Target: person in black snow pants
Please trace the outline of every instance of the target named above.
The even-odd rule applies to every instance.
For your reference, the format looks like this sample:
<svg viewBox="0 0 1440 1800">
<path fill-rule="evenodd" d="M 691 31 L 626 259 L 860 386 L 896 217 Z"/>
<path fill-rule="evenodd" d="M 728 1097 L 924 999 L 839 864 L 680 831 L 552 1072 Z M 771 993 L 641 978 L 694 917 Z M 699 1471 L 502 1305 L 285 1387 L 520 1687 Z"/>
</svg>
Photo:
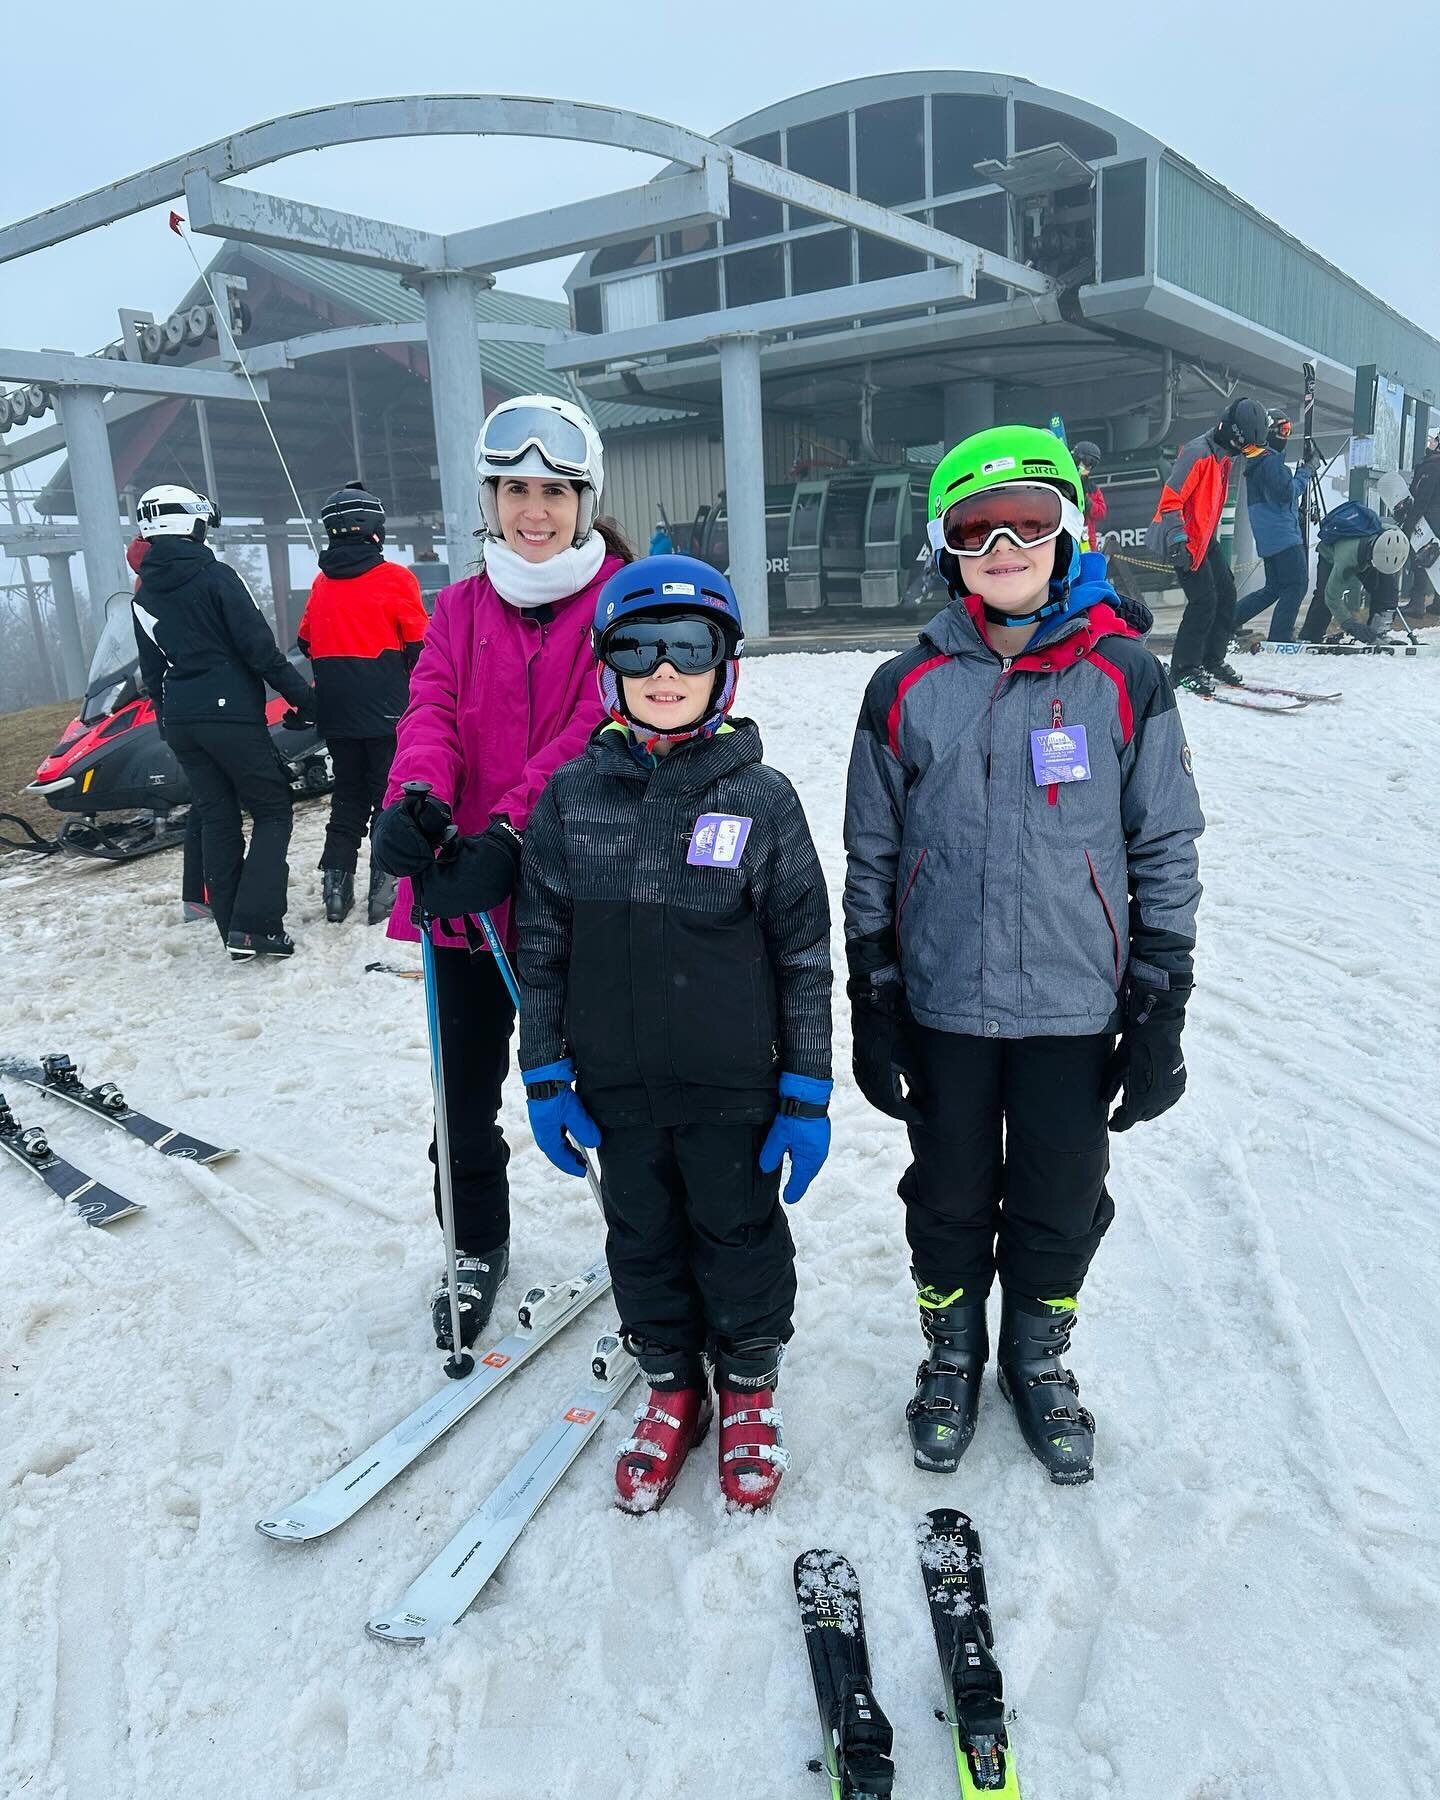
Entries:
<svg viewBox="0 0 1440 1800">
<path fill-rule="evenodd" d="M 1002 1292 L 997 1374 L 1027 1445 L 1055 1483 L 1080 1484 L 1093 1476 L 1094 1423 L 1064 1362 L 1083 1280 L 1115 1212 L 1107 1186 L 1109 1134 L 1157 1117 L 1180 1099 L 1187 1080 L 1180 1040 L 1191 988 L 1201 813 L 1173 690 L 1106 580 L 1104 557 L 1081 553 L 1083 489 L 1070 453 L 1049 431 L 1018 425 L 985 430 L 950 450 L 931 479 L 929 537 L 952 598 L 910 651 L 884 665 L 869 682 L 854 742 L 846 800 L 846 936 L 856 1081 L 871 1104 L 908 1124 L 912 1162 L 899 1183 L 926 1353 L 907 1412 L 915 1464 L 924 1470 L 953 1471 L 972 1438 L 989 1346 L 985 1302 L 997 1274 Z"/>
<path fill-rule="evenodd" d="M 518 902 L 522 1070 L 536 1143 L 564 1173 L 584 1172 L 568 1136 L 599 1149 L 609 1264 L 625 1339 L 650 1386 L 616 1462 L 617 1505 L 635 1513 L 659 1506 L 711 1422 L 710 1361 L 718 1404 L 720 1488 L 731 1507 L 756 1511 L 772 1500 L 787 1462 L 774 1390 L 796 1295 L 793 1246 L 779 1196 L 779 1165 L 791 1156 L 785 1201 L 797 1202 L 825 1160 L 829 1145 L 830 971 L 828 898 L 803 811 L 790 782 L 763 762 L 759 733 L 750 721 L 728 723 L 743 642 L 737 602 L 727 579 L 702 561 L 674 554 L 644 559 L 611 576 L 594 613 L 599 686 L 609 716 L 581 756 L 556 770 L 526 830 Z"/>
<path fill-rule="evenodd" d="M 212 915 L 233 960 L 292 955 L 295 943 L 284 930 L 292 808 L 288 775 L 270 736 L 265 717 L 267 685 L 292 705 L 287 720 L 299 729 L 314 722 L 312 687 L 286 659 L 241 576 L 216 558 L 204 541 L 207 528 L 220 522 L 210 501 L 181 486 L 165 485 L 147 490 L 138 506 L 138 526 L 149 544 L 132 604 L 143 681 L 166 740 L 185 771 L 201 822 L 205 876 Z M 252 832 L 247 854 L 241 808 L 251 814 Z"/>
<path fill-rule="evenodd" d="M 359 849 L 382 806 L 396 747 L 396 727 L 408 704 L 409 675 L 418 659 L 429 621 L 414 572 L 384 558 L 385 515 L 382 503 L 354 481 L 328 498 L 320 513 L 328 540 L 297 632 L 299 648 L 312 661 L 319 728 L 331 757 L 335 783 L 320 867 L 327 922 L 341 923 L 352 909 Z M 371 926 L 390 917 L 398 880 L 371 859 L 367 915 Z"/>
</svg>

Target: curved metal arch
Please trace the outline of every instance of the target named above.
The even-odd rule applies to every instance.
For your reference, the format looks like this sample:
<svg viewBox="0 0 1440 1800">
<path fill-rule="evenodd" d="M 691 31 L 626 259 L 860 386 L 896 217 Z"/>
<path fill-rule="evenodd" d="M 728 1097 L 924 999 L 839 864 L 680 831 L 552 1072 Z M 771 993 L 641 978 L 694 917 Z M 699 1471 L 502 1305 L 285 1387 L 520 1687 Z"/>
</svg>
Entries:
<svg viewBox="0 0 1440 1800">
<path fill-rule="evenodd" d="M 627 110 L 564 100 L 491 95 L 423 95 L 344 103 L 281 116 L 214 142 L 0 229 L 0 264 L 178 198 L 187 172 L 202 170 L 221 181 L 302 152 L 361 142 L 433 135 L 490 135 L 543 137 L 617 147 L 699 169 L 707 156 L 726 156 L 725 147 L 675 124 Z"/>
</svg>

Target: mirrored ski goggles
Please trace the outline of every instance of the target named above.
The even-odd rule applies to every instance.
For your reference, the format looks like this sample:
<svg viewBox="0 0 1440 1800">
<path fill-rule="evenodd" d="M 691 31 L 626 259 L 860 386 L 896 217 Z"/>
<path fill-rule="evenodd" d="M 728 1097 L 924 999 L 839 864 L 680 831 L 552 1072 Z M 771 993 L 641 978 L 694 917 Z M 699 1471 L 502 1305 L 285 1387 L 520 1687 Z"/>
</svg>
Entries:
<svg viewBox="0 0 1440 1800">
<path fill-rule="evenodd" d="M 681 675 L 699 675 L 717 668 L 730 656 L 726 635 L 712 619 L 698 616 L 684 616 L 660 620 L 641 619 L 612 626 L 602 637 L 599 647 L 600 660 L 617 675 L 632 677 L 647 676 L 666 661 Z"/>
<path fill-rule="evenodd" d="M 586 474 L 590 461 L 590 448 L 585 434 L 579 426 L 552 409 L 520 406 L 497 412 L 486 423 L 479 444 L 479 453 L 486 460 L 502 464 L 517 462 L 532 448 L 537 450 L 548 464 L 559 473 L 577 477 Z"/>
<path fill-rule="evenodd" d="M 937 551 L 947 549 L 961 556 L 980 556 L 990 551 L 1002 535 L 1023 547 L 1034 547 L 1054 540 L 1066 530 L 1078 541 L 1083 537 L 1084 524 L 1076 504 L 1054 487 L 1044 484 L 1014 483 L 984 490 L 956 502 L 939 518 L 930 520 L 928 528 L 931 547 Z"/>
<path fill-rule="evenodd" d="M 1270 435 L 1287 441 L 1292 434 L 1293 424 L 1289 418 L 1271 419 L 1268 430 Z"/>
</svg>

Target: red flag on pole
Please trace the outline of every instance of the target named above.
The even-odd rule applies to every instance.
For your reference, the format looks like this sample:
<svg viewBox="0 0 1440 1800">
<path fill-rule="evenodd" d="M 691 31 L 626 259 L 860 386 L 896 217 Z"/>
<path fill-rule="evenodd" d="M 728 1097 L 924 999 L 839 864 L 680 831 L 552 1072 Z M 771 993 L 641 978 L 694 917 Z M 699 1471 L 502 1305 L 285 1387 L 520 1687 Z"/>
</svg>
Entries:
<svg viewBox="0 0 1440 1800">
<path fill-rule="evenodd" d="M 169 228 L 177 235 L 181 235 L 181 228 L 185 223 L 184 218 L 177 212 L 172 210 L 169 215 Z"/>
</svg>

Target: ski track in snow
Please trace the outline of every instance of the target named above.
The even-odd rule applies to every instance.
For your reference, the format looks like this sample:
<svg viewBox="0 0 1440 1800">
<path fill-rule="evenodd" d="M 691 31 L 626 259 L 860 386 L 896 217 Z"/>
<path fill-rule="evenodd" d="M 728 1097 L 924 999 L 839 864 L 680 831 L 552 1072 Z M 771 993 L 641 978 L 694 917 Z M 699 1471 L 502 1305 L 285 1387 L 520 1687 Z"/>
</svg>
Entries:
<svg viewBox="0 0 1440 1800">
<path fill-rule="evenodd" d="M 655 1796 L 707 1800 L 750 1787 L 819 1800 L 816 1721 L 789 1569 L 812 1544 L 844 1551 L 861 1579 L 877 1694 L 896 1728 L 897 1793 L 930 1797 L 956 1791 L 913 1530 L 928 1507 L 962 1506 L 980 1529 L 1021 1778 L 1029 1800 L 1351 1800 L 1431 1794 L 1440 1746 L 1435 1677 L 1440 1590 L 1433 1421 L 1407 1400 L 1430 1357 L 1440 1154 L 1432 1090 L 1440 1059 L 1433 742 L 1440 667 L 1355 661 L 1293 676 L 1347 697 L 1283 728 L 1239 710 L 1183 702 L 1208 822 L 1188 1098 L 1167 1118 L 1115 1140 L 1116 1221 L 1087 1285 L 1072 1361 L 1100 1424 L 1097 1481 L 1076 1491 L 1048 1486 L 988 1379 L 976 1441 L 954 1479 L 913 1470 L 901 1416 L 920 1351 L 896 1188 L 905 1141 L 850 1085 L 848 1020 L 837 1005 L 834 1154 L 795 1212 L 801 1299 L 782 1391 L 793 1464 L 772 1517 L 726 1516 L 708 1441 L 659 1516 L 629 1520 L 607 1506 L 615 1419 L 580 1459 L 463 1622 L 421 1651 L 374 1643 L 363 1632 L 528 1445 L 614 1315 L 604 1300 L 347 1526 L 308 1547 L 260 1539 L 253 1521 L 316 1483 L 440 1384 L 424 1303 L 441 1259 L 429 1203 L 427 1055 L 420 987 L 362 972 L 366 960 L 418 961 L 359 922 L 323 924 L 315 873 L 324 807 L 300 810 L 291 858 L 298 957 L 284 967 L 229 966 L 208 927 L 180 925 L 175 855 L 123 868 L 0 860 L 1 1050 L 63 1050 L 153 1114 L 241 1151 L 213 1170 L 175 1163 L 17 1084 L 10 1099 L 71 1160 L 148 1208 L 107 1232 L 84 1228 L 8 1162 L 0 1171 L 0 1608 L 0 1793 L 36 1800 L 233 1800 Z M 843 779 L 860 692 L 877 655 L 768 658 L 746 669 L 743 702 L 804 799 L 830 885 L 839 971 Z M 534 1151 L 513 1077 L 505 1106 L 515 1204 L 514 1267 L 493 1332 L 506 1330 L 523 1288 L 582 1268 L 600 1241 L 592 1201 Z"/>
</svg>

